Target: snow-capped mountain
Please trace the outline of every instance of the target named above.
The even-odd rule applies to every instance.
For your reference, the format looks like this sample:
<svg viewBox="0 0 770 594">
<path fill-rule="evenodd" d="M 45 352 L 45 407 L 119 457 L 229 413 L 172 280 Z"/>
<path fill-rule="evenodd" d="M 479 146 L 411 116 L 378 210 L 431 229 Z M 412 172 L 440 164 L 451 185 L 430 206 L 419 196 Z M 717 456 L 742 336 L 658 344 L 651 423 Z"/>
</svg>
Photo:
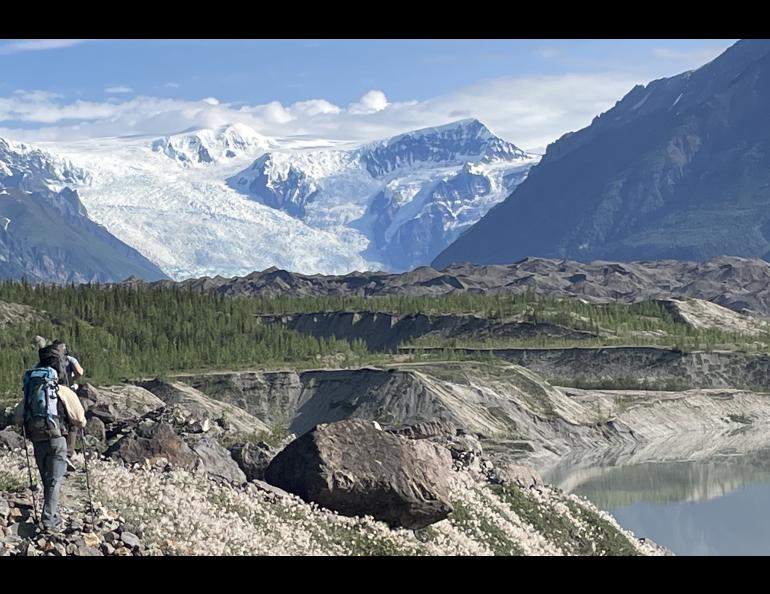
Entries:
<svg viewBox="0 0 770 594">
<path fill-rule="evenodd" d="M 443 126 L 415 131 L 348 151 L 322 150 L 299 152 L 272 152 L 264 154 L 248 168 L 229 179 L 230 186 L 273 208 L 281 210 L 317 228 L 338 232 L 340 228 L 362 234 L 368 243 L 365 256 L 389 269 L 402 270 L 427 263 L 465 229 L 480 219 L 493 205 L 507 197 L 538 158 L 497 137 L 478 120 L 468 119 Z"/>
<path fill-rule="evenodd" d="M 67 157 L 91 174 L 91 182 L 76 187 L 91 217 L 124 242 L 138 250 L 175 280 L 208 275 L 243 275 L 275 265 L 287 269 L 334 273 L 367 268 L 369 263 L 359 254 L 367 247 L 360 238 L 314 228 L 287 214 L 254 201 L 228 186 L 225 180 L 252 162 L 260 150 L 253 145 L 242 153 L 209 162 L 180 161 L 155 148 L 161 144 L 155 137 L 107 138 L 50 145 L 44 147 Z M 217 137 L 217 132 L 197 131 L 160 140 L 179 147 L 194 146 L 197 140 Z"/>
<path fill-rule="evenodd" d="M 242 123 L 213 130 L 196 130 L 165 137 L 102 138 L 68 143 L 41 143 L 39 149 L 16 143 L 0 144 L 0 178 L 52 190 L 67 186 L 76 190 L 91 219 L 136 250 L 174 279 L 212 275 L 243 275 L 273 266 L 299 272 L 335 274 L 371 269 L 400 270 L 424 264 L 507 195 L 521 181 L 538 158 L 497 137 L 477 120 L 464 120 L 449 125 L 412 132 L 383 141 L 341 150 L 325 139 L 267 138 Z"/>
<path fill-rule="evenodd" d="M 441 165 L 461 165 L 467 162 L 486 162 L 514 161 L 528 158 L 527 154 L 516 146 L 495 136 L 486 126 L 476 119 L 467 119 L 442 126 L 423 129 L 400 135 L 387 140 L 367 145 L 356 151 L 365 165 L 368 172 L 375 178 L 382 178 L 393 172 L 406 168 L 417 168 Z"/>
<path fill-rule="evenodd" d="M 243 157 L 253 157 L 257 154 L 272 147 L 269 140 L 251 128 L 241 124 L 234 124 L 217 130 L 205 129 L 173 135 L 155 140 L 152 144 L 152 150 L 164 154 L 183 166 L 188 167 L 204 164 L 217 163 Z"/>
<path fill-rule="evenodd" d="M 163 272 L 138 251 L 122 242 L 92 220 L 77 193 L 69 187 L 91 184 L 92 178 L 86 170 L 73 164 L 70 160 L 29 145 L 0 139 L 0 278 L 27 278 L 32 280 L 50 282 L 116 282 L 133 275 L 150 280 L 166 278 Z"/>
<path fill-rule="evenodd" d="M 75 185 L 86 184 L 90 182 L 90 177 L 86 171 L 72 164 L 70 160 L 62 158 L 24 143 L 15 142 L 0 138 L 0 186 L 18 188 L 25 190 L 34 191 L 44 189 L 52 189 L 56 190 L 67 185 Z"/>
</svg>

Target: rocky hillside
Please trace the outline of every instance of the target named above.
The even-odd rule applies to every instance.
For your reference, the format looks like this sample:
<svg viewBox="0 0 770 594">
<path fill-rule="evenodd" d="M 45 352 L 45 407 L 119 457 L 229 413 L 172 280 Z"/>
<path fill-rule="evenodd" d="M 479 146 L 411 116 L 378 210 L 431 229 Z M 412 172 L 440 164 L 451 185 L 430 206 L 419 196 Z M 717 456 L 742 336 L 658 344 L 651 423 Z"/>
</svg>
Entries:
<svg viewBox="0 0 770 594">
<path fill-rule="evenodd" d="M 701 260 L 723 255 L 770 258 L 770 218 L 767 207 L 770 191 L 770 127 L 765 110 L 770 100 L 770 41 L 763 39 L 739 41 L 714 60 L 696 70 L 636 86 L 610 110 L 596 117 L 589 127 L 565 135 L 549 146 L 543 159 L 509 197 L 437 257 L 432 265 L 440 269 L 456 261 L 489 264 L 508 263 L 530 256 L 588 261 L 598 259 L 620 260 L 661 259 Z"/>
<path fill-rule="evenodd" d="M 584 480 L 576 475 L 559 478 L 560 463 L 572 456 L 624 455 L 638 461 L 653 459 L 678 460 L 712 451 L 719 444 L 740 450 L 766 442 L 770 408 L 766 395 L 734 389 L 671 391 L 558 389 L 524 367 L 494 361 L 400 364 L 385 368 L 335 370 L 209 373 L 102 387 L 84 386 L 78 392 L 87 409 L 87 442 L 94 455 L 88 460 L 95 497 L 95 525 L 89 519 L 82 471 L 71 473 L 65 485 L 65 533 L 50 539 L 34 532 L 21 437 L 10 428 L 0 430 L 0 520 L 0 554 L 55 555 L 248 554 L 661 554 L 662 550 L 621 530 L 612 519 L 581 499 L 544 484 L 530 462 L 561 481 Z M 0 419 L 0 427 L 9 423 L 8 410 Z M 372 455 L 359 457 L 361 446 Z"/>
<path fill-rule="evenodd" d="M 508 265 L 456 265 L 439 271 L 425 266 L 399 275 L 380 272 L 354 273 L 339 276 L 305 275 L 272 268 L 240 277 L 204 277 L 176 283 L 181 286 L 233 296 L 257 295 L 324 296 L 440 295 L 458 293 L 519 293 L 532 292 L 543 295 L 574 296 L 589 300 L 635 302 L 647 299 L 696 298 L 716 303 L 730 309 L 770 316 L 770 263 L 744 258 L 721 257 L 703 262 L 692 262 L 668 260 L 635 262 L 581 262 L 530 258 Z M 169 285 L 172 281 L 161 281 L 153 286 Z"/>
<path fill-rule="evenodd" d="M 164 401 L 139 387 L 84 388 L 79 393 L 87 408 L 89 449 L 102 455 L 90 457 L 89 468 L 94 501 L 94 524 L 87 503 L 82 469 L 69 474 L 63 488 L 63 533 L 47 536 L 34 529 L 32 494 L 27 488 L 23 438 L 8 428 L 0 432 L 0 555 L 36 556 L 293 554 L 338 555 L 404 554 L 415 555 L 469 554 L 616 555 L 661 554 L 665 551 L 622 530 L 612 518 L 585 501 L 545 485 L 531 469 L 489 461 L 447 440 L 446 424 L 435 422 L 387 431 L 371 421 L 355 420 L 319 425 L 282 449 L 258 442 L 242 442 L 225 449 L 231 426 L 229 414 L 235 409 L 200 397 L 182 387 L 158 382 L 152 386 L 166 397 Z M 365 443 L 373 455 L 362 461 L 354 444 Z M 246 413 L 239 420 L 251 424 Z"/>
<path fill-rule="evenodd" d="M 163 272 L 138 252 L 113 236 L 105 229 L 91 220 L 76 192 L 66 188 L 56 192 L 46 189 L 31 191 L 10 187 L 4 188 L 0 179 L 0 278 L 18 279 L 25 277 L 29 280 L 61 283 L 78 282 L 117 282 L 132 276 L 152 280 L 168 278 Z"/>
</svg>

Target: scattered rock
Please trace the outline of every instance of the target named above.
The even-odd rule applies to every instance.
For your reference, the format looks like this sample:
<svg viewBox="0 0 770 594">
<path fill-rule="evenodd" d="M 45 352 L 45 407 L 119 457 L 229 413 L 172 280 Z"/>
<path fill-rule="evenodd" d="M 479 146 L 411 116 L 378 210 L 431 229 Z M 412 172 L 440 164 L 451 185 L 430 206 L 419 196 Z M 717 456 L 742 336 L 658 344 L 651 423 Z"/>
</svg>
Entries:
<svg viewBox="0 0 770 594">
<path fill-rule="evenodd" d="M 457 434 L 457 429 L 455 425 L 449 421 L 442 419 L 436 419 L 419 423 L 396 429 L 389 430 L 393 433 L 411 439 L 423 439 L 435 437 L 452 438 Z"/>
<path fill-rule="evenodd" d="M 265 474 L 267 482 L 327 508 L 349 516 L 369 515 L 394 527 L 421 528 L 444 519 L 453 510 L 449 500 L 448 474 L 451 468 L 451 457 L 448 450 L 426 440 L 411 440 L 377 429 L 368 421 L 352 419 L 335 423 L 319 425 L 290 444 L 272 460 Z"/>
<path fill-rule="evenodd" d="M 104 422 L 98 417 L 93 416 L 88 418 L 85 429 L 86 435 L 93 437 L 101 443 L 106 443 L 106 430 Z"/>
<path fill-rule="evenodd" d="M 77 393 L 86 409 L 87 418 L 96 417 L 106 424 L 131 420 L 141 417 L 164 406 L 163 402 L 151 393 L 137 386 L 127 385 L 95 388 L 89 383 L 79 387 Z"/>
<path fill-rule="evenodd" d="M 15 432 L 10 427 L 0 430 L 0 449 L 5 448 L 10 450 L 23 449 L 25 445 L 25 442 L 23 436 Z"/>
<path fill-rule="evenodd" d="M 113 546 L 107 542 L 103 542 L 100 546 L 100 549 L 103 554 L 103 555 L 107 556 L 112 555 L 115 550 Z"/>
<path fill-rule="evenodd" d="M 256 444 L 250 443 L 238 444 L 230 448 L 231 455 L 245 475 L 247 480 L 251 481 L 258 480 L 263 480 L 265 471 L 269 464 L 278 452 L 264 442 L 260 442 Z"/>
<path fill-rule="evenodd" d="M 208 437 L 204 438 L 192 444 L 191 448 L 199 458 L 199 468 L 203 470 L 210 475 L 230 482 L 236 484 L 242 484 L 248 479 L 227 450 L 212 438 Z"/>
<path fill-rule="evenodd" d="M 122 460 L 128 464 L 140 464 L 147 460 L 153 461 L 157 458 L 162 457 L 175 465 L 173 466 L 190 470 L 194 469 L 198 459 L 195 454 L 167 423 L 159 422 L 148 428 L 137 428 L 136 433 L 129 434 L 123 437 L 106 451 L 108 456 Z"/>
<path fill-rule="evenodd" d="M 135 548 L 140 546 L 140 541 L 138 536 L 132 533 L 124 530 L 121 534 L 121 541 L 131 548 Z"/>
<path fill-rule="evenodd" d="M 86 545 L 92 547 L 96 547 L 100 545 L 102 541 L 102 537 L 100 535 L 93 533 L 87 533 L 83 535 L 83 540 Z"/>
<path fill-rule="evenodd" d="M 23 522 L 19 523 L 13 523 L 8 526 L 8 534 L 12 536 L 17 536 L 23 538 L 30 538 L 34 537 L 36 530 L 36 526 L 31 522 Z"/>
<path fill-rule="evenodd" d="M 260 491 L 268 493 L 278 497 L 287 497 L 291 499 L 292 495 L 286 491 L 263 481 L 264 480 L 252 480 L 250 485 Z"/>
<path fill-rule="evenodd" d="M 87 545 L 78 545 L 74 553 L 77 556 L 103 556 L 102 552 L 98 549 Z"/>
<path fill-rule="evenodd" d="M 180 431 L 194 433 L 203 433 L 213 430 L 244 438 L 250 435 L 269 431 L 268 426 L 262 421 L 240 408 L 228 403 L 215 400 L 192 387 L 178 382 L 167 382 L 156 379 L 151 381 L 138 384 L 162 400 L 175 417 L 174 422 L 181 426 Z M 220 419 L 219 423 L 211 424 L 210 419 Z"/>
<path fill-rule="evenodd" d="M 522 465 L 513 464 L 508 462 L 499 462 L 494 467 L 491 474 L 491 480 L 496 483 L 507 486 L 508 485 L 516 484 L 524 488 L 528 488 L 540 486 L 544 484 L 541 476 L 533 467 Z"/>
</svg>

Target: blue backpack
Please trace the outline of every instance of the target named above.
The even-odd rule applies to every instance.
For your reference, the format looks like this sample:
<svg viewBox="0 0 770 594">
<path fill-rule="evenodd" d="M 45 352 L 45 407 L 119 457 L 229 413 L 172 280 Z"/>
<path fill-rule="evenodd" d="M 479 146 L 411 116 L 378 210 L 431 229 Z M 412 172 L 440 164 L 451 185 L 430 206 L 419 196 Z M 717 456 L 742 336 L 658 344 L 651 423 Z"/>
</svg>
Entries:
<svg viewBox="0 0 770 594">
<path fill-rule="evenodd" d="M 23 382 L 24 404 L 24 424 L 31 440 L 38 441 L 62 436 L 59 420 L 58 405 L 58 376 L 56 370 L 50 367 L 36 367 L 25 372 Z"/>
</svg>

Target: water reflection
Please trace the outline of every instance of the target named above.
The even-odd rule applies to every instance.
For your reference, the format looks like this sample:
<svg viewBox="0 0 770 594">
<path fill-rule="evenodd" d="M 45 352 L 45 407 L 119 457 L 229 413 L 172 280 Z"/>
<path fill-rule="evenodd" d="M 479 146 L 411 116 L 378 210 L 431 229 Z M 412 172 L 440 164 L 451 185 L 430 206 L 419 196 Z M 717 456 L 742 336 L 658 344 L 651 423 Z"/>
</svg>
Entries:
<svg viewBox="0 0 770 594">
<path fill-rule="evenodd" d="M 770 430 L 765 427 L 739 434 L 716 436 L 681 436 L 676 439 L 619 451 L 589 452 L 576 453 L 559 461 L 555 466 L 542 470 L 545 480 L 565 490 L 585 496 L 599 507 L 613 514 L 621 525 L 640 536 L 645 536 L 681 555 L 770 555 L 770 449 Z"/>
</svg>

